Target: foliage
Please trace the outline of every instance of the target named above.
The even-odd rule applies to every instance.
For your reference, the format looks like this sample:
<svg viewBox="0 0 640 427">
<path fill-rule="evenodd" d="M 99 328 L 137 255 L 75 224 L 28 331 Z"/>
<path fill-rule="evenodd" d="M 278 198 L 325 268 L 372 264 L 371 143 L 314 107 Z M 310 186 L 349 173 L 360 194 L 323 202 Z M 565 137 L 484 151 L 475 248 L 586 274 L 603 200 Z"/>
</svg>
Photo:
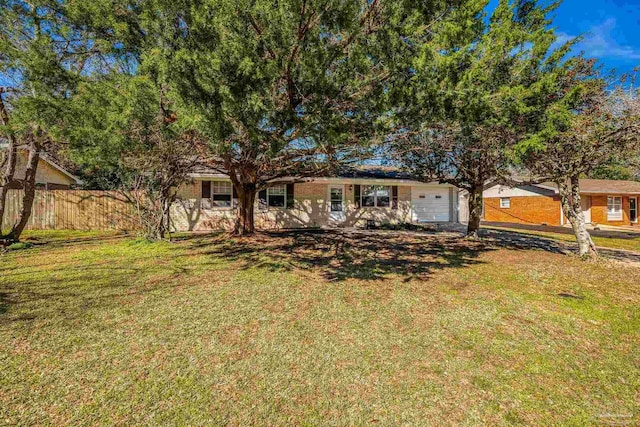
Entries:
<svg viewBox="0 0 640 427">
<path fill-rule="evenodd" d="M 198 140 L 195 134 L 186 133 L 175 135 L 165 128 L 165 123 L 161 122 L 149 128 L 138 126 L 131 129 L 131 138 L 139 143 L 134 149 L 123 153 L 122 163 L 125 168 L 126 176 L 122 190 L 129 201 L 135 205 L 142 225 L 145 231 L 145 236 L 150 239 L 163 239 L 166 233 L 171 230 L 170 211 L 171 207 L 176 199 L 178 188 L 190 180 L 189 176 L 201 162 L 198 152 Z"/>
<path fill-rule="evenodd" d="M 92 42 L 83 36 L 82 30 L 70 23 L 65 14 L 65 5 L 55 2 L 39 0 L 32 2 L 13 0 L 1 0 L 0 5 L 0 79 L 6 86 L 0 88 L 1 104 L 0 136 L 8 141 L 8 147 L 3 158 L 3 175 L 0 181 L 0 218 L 3 214 L 8 187 L 14 179 L 16 160 L 18 148 L 26 148 L 29 152 L 29 159 L 23 183 L 25 190 L 19 219 L 11 228 L 6 237 L 10 240 L 18 240 L 30 216 L 34 197 L 36 171 L 41 151 L 46 151 L 50 142 L 57 138 L 57 132 L 60 126 L 60 112 L 63 106 L 63 100 L 71 94 L 85 69 L 89 66 L 88 58 Z"/>
<path fill-rule="evenodd" d="M 367 142 L 379 136 L 388 108 L 388 81 L 393 78 L 394 59 L 407 50 L 400 36 L 407 26 L 420 18 L 428 21 L 443 6 L 438 2 L 429 2 L 414 8 L 410 2 L 288 0 L 275 3 L 270 0 L 247 1 L 210 0 L 199 3 L 197 9 L 188 1 L 156 1 L 146 17 L 147 43 L 141 57 L 141 70 L 155 74 L 179 101 L 176 105 L 178 112 L 192 118 L 194 126 L 210 139 L 214 155 L 214 166 L 229 174 L 238 193 L 238 218 L 235 231 L 242 234 L 253 232 L 253 206 L 256 192 L 272 181 L 287 176 L 299 177 L 317 174 L 340 162 L 353 162 L 365 155 Z"/>
<path fill-rule="evenodd" d="M 558 186 L 564 213 L 572 224 L 583 257 L 596 254 L 596 248 L 586 228 L 580 200 L 579 178 L 612 164 L 619 164 L 630 159 L 629 153 L 637 149 L 640 143 L 640 111 L 637 94 L 627 92 L 619 88 L 611 90 L 606 78 L 601 73 L 595 61 L 577 57 L 567 62 L 560 77 L 547 87 L 549 103 L 543 107 L 536 123 L 537 128 L 528 138 L 520 142 L 516 148 L 520 160 L 536 178 L 554 181 Z"/>
<path fill-rule="evenodd" d="M 189 176 L 207 155 L 205 144 L 196 132 L 183 129 L 180 121 L 176 121 L 168 110 L 169 101 L 164 97 L 160 88 L 146 76 L 111 75 L 106 78 L 84 83 L 70 104 L 69 125 L 65 132 L 71 144 L 74 160 L 91 175 L 91 182 L 101 187 L 119 190 L 135 207 L 146 236 L 151 239 L 162 239 L 170 229 L 169 210 L 176 197 L 176 190 L 189 180 Z"/>
<path fill-rule="evenodd" d="M 398 112 L 399 128 L 392 146 L 393 153 L 404 166 L 427 181 L 435 179 L 453 184 L 470 192 L 470 213 L 469 234 L 476 235 L 482 208 L 482 190 L 487 181 L 510 177 L 511 148 L 526 135 L 531 115 L 535 113 L 544 88 L 567 49 L 568 45 L 554 52 L 552 45 L 556 39 L 548 17 L 556 6 L 543 7 L 532 1 L 515 2 L 501 1 L 488 19 L 484 12 L 485 2 L 467 1 L 448 18 L 437 24 L 433 29 L 434 37 L 420 45 L 419 55 L 415 60 L 415 69 L 409 101 Z"/>
<path fill-rule="evenodd" d="M 610 164 L 596 166 L 589 175 L 590 178 L 597 179 L 622 180 L 637 180 L 638 177 L 632 166 L 618 163 L 611 162 Z"/>
</svg>

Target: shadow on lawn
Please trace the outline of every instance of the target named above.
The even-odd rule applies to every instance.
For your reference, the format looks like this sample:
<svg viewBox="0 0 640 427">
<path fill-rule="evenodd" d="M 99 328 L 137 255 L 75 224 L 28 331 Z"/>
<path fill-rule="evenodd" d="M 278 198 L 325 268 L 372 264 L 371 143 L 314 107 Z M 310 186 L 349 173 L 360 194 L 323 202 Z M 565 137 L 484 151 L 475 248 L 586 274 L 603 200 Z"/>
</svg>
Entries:
<svg viewBox="0 0 640 427">
<path fill-rule="evenodd" d="M 465 239 L 460 233 L 334 230 L 286 230 L 273 232 L 260 233 L 250 238 L 228 239 L 220 238 L 215 246 L 207 239 L 194 239 L 193 243 L 196 247 L 205 249 L 205 254 L 241 262 L 241 268 L 264 268 L 273 271 L 288 271 L 294 269 L 318 270 L 327 280 L 343 280 L 351 278 L 363 280 L 379 280 L 390 274 L 402 275 L 406 281 L 417 279 L 426 280 L 434 271 L 449 268 L 456 268 L 483 263 L 479 258 L 482 253 L 498 249 L 525 251 L 541 251 L 565 255 L 578 252 L 574 244 L 510 231 L 482 230 L 480 241 Z M 603 257 L 640 262 L 640 255 L 623 251 L 607 250 L 602 252 Z"/>
<path fill-rule="evenodd" d="M 251 238 L 225 240 L 213 247 L 202 240 L 197 246 L 207 246 L 206 254 L 241 262 L 241 268 L 264 268 L 274 271 L 288 271 L 293 269 L 318 270 L 326 280 L 337 281 L 353 278 L 363 280 L 379 280 L 390 274 L 402 275 L 405 281 L 416 279 L 426 280 L 434 271 L 449 268 L 458 268 L 483 262 L 477 259 L 482 252 L 494 250 L 483 242 L 464 239 L 458 234 L 450 233 L 410 233 L 375 231 L 360 231 L 291 230 L 276 232 L 262 233 Z"/>
<path fill-rule="evenodd" d="M 0 292 L 0 315 L 4 314 L 5 313 L 9 310 L 9 306 L 10 302 L 8 294 L 4 292 Z"/>
<path fill-rule="evenodd" d="M 486 243 L 491 244 L 508 249 L 519 249 L 526 250 L 537 249 L 555 253 L 566 254 L 578 254 L 577 244 L 573 242 L 562 242 L 549 238 L 532 236 L 531 234 L 491 229 L 482 229 L 481 234 Z M 627 262 L 640 263 L 640 253 L 632 251 L 619 249 L 599 248 L 599 253 L 602 257 L 618 261 Z"/>
</svg>

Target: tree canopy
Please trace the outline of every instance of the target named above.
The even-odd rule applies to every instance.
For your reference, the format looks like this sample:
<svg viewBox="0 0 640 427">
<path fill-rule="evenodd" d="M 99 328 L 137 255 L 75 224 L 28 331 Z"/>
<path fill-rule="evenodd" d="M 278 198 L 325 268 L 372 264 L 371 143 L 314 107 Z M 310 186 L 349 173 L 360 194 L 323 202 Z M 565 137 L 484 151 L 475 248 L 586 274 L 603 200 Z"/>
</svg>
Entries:
<svg viewBox="0 0 640 427">
<path fill-rule="evenodd" d="M 435 35 L 420 45 L 414 60 L 415 67 L 406 102 L 397 109 L 398 127 L 391 153 L 406 167 L 424 179 L 450 183 L 469 192 L 470 214 L 468 234 L 475 235 L 479 226 L 484 185 L 491 180 L 505 179 L 511 174 L 512 148 L 531 131 L 532 118 L 544 99 L 545 81 L 552 78 L 569 46 L 554 50 L 552 46 L 556 39 L 548 17 L 556 6 L 543 7 L 532 1 L 511 2 L 502 0 L 490 15 L 486 15 L 486 2 L 468 1 L 455 10 L 448 18 L 436 24 L 432 30 Z"/>
</svg>

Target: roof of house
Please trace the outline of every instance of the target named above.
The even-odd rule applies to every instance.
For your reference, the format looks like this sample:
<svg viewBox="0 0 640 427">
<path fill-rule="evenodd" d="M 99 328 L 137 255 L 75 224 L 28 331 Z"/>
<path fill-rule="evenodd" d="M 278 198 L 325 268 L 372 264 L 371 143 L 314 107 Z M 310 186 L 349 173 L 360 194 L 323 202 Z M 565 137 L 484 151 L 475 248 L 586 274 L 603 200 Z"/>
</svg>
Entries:
<svg viewBox="0 0 640 427">
<path fill-rule="evenodd" d="M 586 194 L 640 194 L 640 182 L 636 181 L 622 180 L 592 179 L 580 179 L 579 182 L 580 188 L 580 192 Z M 543 183 L 531 184 L 527 184 L 554 191 L 556 194 L 558 191 L 558 187 L 556 183 L 552 182 L 541 182 Z"/>
<path fill-rule="evenodd" d="M 335 171 L 313 177 L 314 176 L 302 179 L 334 179 L 338 178 L 365 180 L 372 180 L 419 181 L 419 179 L 397 167 L 376 165 L 359 165 L 355 166 L 344 166 Z M 228 178 L 227 174 L 223 173 L 218 169 L 205 167 L 197 170 L 191 176 L 197 178 Z M 295 179 L 297 177 L 285 177 L 277 180 L 284 181 Z"/>
<path fill-rule="evenodd" d="M 621 180 L 588 179 L 580 179 L 580 188 L 582 193 L 603 194 L 627 194 L 636 193 L 640 194 L 640 182 L 635 181 Z"/>
</svg>

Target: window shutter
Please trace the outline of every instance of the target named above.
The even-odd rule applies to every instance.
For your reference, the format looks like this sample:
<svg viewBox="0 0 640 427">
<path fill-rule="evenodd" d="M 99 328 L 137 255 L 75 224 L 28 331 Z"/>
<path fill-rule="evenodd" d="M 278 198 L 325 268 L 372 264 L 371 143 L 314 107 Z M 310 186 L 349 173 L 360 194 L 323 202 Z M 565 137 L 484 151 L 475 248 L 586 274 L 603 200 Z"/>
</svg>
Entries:
<svg viewBox="0 0 640 427">
<path fill-rule="evenodd" d="M 235 185 L 232 185 L 232 208 L 237 208 L 238 204 L 238 194 Z"/>
<path fill-rule="evenodd" d="M 286 208 L 289 209 L 293 209 L 294 207 L 294 185 L 295 184 L 291 183 L 286 185 Z"/>
<path fill-rule="evenodd" d="M 267 190 L 265 189 L 260 191 L 259 191 L 258 195 L 259 207 L 261 209 L 267 209 L 268 205 L 267 204 Z"/>
<path fill-rule="evenodd" d="M 392 186 L 392 209 L 398 209 L 398 186 Z"/>
<path fill-rule="evenodd" d="M 354 185 L 354 200 L 355 208 L 358 209 L 361 207 L 361 186 L 359 185 Z"/>
<path fill-rule="evenodd" d="M 201 196 L 203 199 L 207 199 L 211 198 L 211 181 L 202 181 L 202 187 Z"/>
</svg>

